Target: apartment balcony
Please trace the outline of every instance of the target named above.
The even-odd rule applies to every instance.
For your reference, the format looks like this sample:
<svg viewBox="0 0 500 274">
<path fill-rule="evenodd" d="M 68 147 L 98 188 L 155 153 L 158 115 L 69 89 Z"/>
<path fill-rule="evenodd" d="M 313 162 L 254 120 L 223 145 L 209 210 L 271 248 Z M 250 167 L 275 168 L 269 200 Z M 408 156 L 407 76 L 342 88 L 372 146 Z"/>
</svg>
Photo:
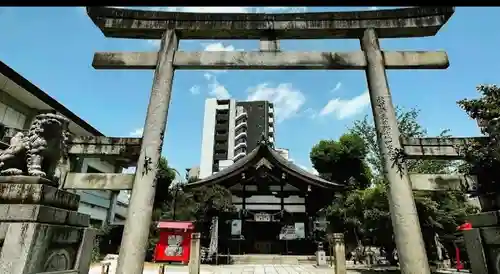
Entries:
<svg viewBox="0 0 500 274">
<path fill-rule="evenodd" d="M 246 131 L 244 131 L 240 133 L 237 135 L 236 135 L 234 139 L 237 140 L 242 137 L 246 137 L 247 135 Z"/>
<path fill-rule="evenodd" d="M 222 141 L 227 141 L 228 139 L 228 134 L 216 134 L 215 136 L 215 140 Z"/>
<path fill-rule="evenodd" d="M 227 147 L 227 143 L 223 144 L 217 144 L 214 146 L 214 150 L 217 152 L 223 151 L 227 151 L 228 145 Z"/>
<path fill-rule="evenodd" d="M 274 123 L 274 117 L 269 117 L 268 123 L 269 121 L 270 125 L 272 123 Z"/>
<path fill-rule="evenodd" d="M 274 133 L 274 127 L 269 127 L 268 129 L 269 133 Z"/>
<path fill-rule="evenodd" d="M 246 120 L 242 120 L 244 121 L 237 122 L 235 125 L 234 131 L 235 129 L 235 131 L 244 126 L 245 126 L 246 128 L 247 124 Z"/>
<path fill-rule="evenodd" d="M 241 153 L 236 154 L 233 159 L 234 163 L 235 162 L 239 160 L 245 156 L 246 156 L 246 152 L 239 152 Z"/>
<path fill-rule="evenodd" d="M 247 147 L 247 143 L 245 142 L 241 142 L 239 143 L 236 145 L 235 145 L 234 149 L 235 151 L 240 148 L 243 147 Z"/>
<path fill-rule="evenodd" d="M 216 114 L 216 119 L 218 123 L 225 122 L 229 120 L 229 114 Z"/>
<path fill-rule="evenodd" d="M 248 116 L 246 111 L 241 111 L 237 110 L 236 113 L 235 120 L 238 121 L 236 120 L 243 118 L 241 117 L 246 117 Z"/>
<path fill-rule="evenodd" d="M 228 124 L 223 123 L 219 123 L 215 125 L 215 130 L 218 131 L 227 131 L 228 129 Z"/>
</svg>

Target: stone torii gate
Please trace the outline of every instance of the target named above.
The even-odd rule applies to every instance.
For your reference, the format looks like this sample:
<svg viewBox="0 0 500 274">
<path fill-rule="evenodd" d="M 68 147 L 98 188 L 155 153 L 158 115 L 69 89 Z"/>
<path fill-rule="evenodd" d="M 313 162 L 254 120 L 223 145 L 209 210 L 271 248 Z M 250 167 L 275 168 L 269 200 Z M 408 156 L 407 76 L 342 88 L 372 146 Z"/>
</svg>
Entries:
<svg viewBox="0 0 500 274">
<path fill-rule="evenodd" d="M 409 51 L 385 52 L 380 49 L 378 38 L 422 37 L 435 35 L 454 13 L 453 7 L 425 8 L 410 8 L 374 11 L 279 14 L 218 14 L 163 12 L 89 7 L 86 12 L 107 38 L 162 39 L 159 52 L 103 52 L 94 54 L 93 67 L 99 69 L 155 69 L 155 74 L 133 188 L 118 264 L 117 273 L 136 274 L 142 273 L 155 189 L 155 179 L 166 125 L 173 78 L 175 69 L 257 69 L 264 70 L 281 69 L 366 70 L 373 113 L 381 150 L 384 159 L 385 174 L 390 184 L 389 202 L 402 273 L 426 274 L 430 272 L 408 175 L 404 165 L 399 162 L 397 157 L 402 151 L 396 119 L 386 76 L 385 69 L 444 69 L 448 67 L 448 59 L 445 52 L 413 52 Z M 260 52 L 186 52 L 178 50 L 179 39 L 260 39 Z M 279 45 L 280 39 L 359 39 L 362 51 L 348 52 L 280 52 Z"/>
</svg>

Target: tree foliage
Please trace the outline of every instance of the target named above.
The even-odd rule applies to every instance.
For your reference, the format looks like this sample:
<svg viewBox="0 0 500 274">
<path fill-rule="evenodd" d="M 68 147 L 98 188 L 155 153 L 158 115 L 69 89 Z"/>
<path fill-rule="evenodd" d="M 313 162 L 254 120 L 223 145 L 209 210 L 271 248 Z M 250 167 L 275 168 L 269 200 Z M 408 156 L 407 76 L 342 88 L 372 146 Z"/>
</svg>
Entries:
<svg viewBox="0 0 500 274">
<path fill-rule="evenodd" d="M 160 208 L 165 202 L 169 200 L 169 189 L 176 176 L 177 172 L 174 168 L 169 167 L 168 162 L 166 158 L 162 156 L 158 163 L 158 169 L 156 177 L 156 189 L 155 196 L 153 204 L 153 208 Z"/>
<path fill-rule="evenodd" d="M 414 192 L 414 196 L 422 231 L 430 259 L 434 257 L 431 251 L 435 249 L 433 239 L 435 234 L 442 235 L 451 234 L 455 232 L 456 226 L 462 222 L 467 214 L 473 212 L 474 208 L 466 202 L 465 193 L 447 192 Z M 364 141 L 368 143 L 371 149 L 368 157 L 372 163 L 376 163 L 374 166 L 377 177 L 376 182 L 384 183 L 378 189 L 367 191 L 365 198 L 369 200 L 383 199 L 387 200 L 387 183 L 383 176 L 383 168 L 376 138 L 376 130 L 374 125 L 366 117 L 361 121 L 355 122 L 354 127 L 350 130 L 362 136 L 365 136 Z M 427 136 L 427 132 L 418 122 L 419 111 L 415 109 L 405 110 L 397 107 L 396 112 L 400 134 L 404 138 L 419 138 Z M 457 163 L 453 161 L 439 160 L 405 160 L 409 173 L 425 173 L 430 174 L 449 173 L 456 170 Z M 380 201 L 378 203 L 372 204 L 368 204 L 365 216 L 382 216 L 379 223 L 383 228 L 392 227 L 390 218 L 388 201 Z M 392 240 L 387 237 L 383 237 L 383 244 L 389 248 L 393 245 Z M 448 130 L 443 130 L 440 135 L 441 138 L 449 138 Z M 377 243 L 382 244 L 378 239 L 374 239 Z M 381 214 L 384 210 L 388 214 Z M 382 220 L 386 223 L 382 226 Z M 374 198 L 369 196 L 374 194 Z M 377 235 L 370 235 L 374 237 Z"/>
<path fill-rule="evenodd" d="M 195 221 L 197 230 L 206 236 L 208 231 L 207 221 L 223 212 L 234 210 L 231 200 L 231 195 L 230 191 L 223 187 L 218 185 L 190 189 L 186 189 L 186 183 L 182 182 L 172 183 L 178 172 L 168 166 L 166 159 L 162 158 L 159 164 L 159 169 L 157 175 L 157 185 L 149 237 L 149 246 L 147 259 L 151 260 L 153 255 L 154 249 L 159 237 L 157 226 L 158 221 L 163 220 L 190 221 Z"/>
<path fill-rule="evenodd" d="M 310 158 L 314 168 L 317 170 L 320 176 L 328 180 L 346 185 L 348 190 L 344 193 L 337 193 L 334 197 L 332 204 L 326 208 L 326 213 L 334 231 L 345 232 L 345 241 L 354 246 L 359 240 L 358 236 L 362 231 L 362 212 L 363 208 L 358 195 L 360 190 L 366 189 L 371 183 L 372 175 L 368 166 L 365 162 L 367 151 L 366 146 L 362 138 L 355 134 L 344 134 L 337 140 L 323 140 L 313 147 L 310 154 Z"/>
<path fill-rule="evenodd" d="M 331 205 L 327 209 L 331 223 L 346 234 L 346 243 L 364 243 L 382 247 L 386 250 L 387 254 L 391 254 L 395 247 L 388 198 L 388 185 L 384 176 L 384 169 L 382 156 L 379 149 L 376 130 L 374 124 L 366 118 L 355 122 L 351 130 L 337 141 L 327 140 L 320 141 L 312 150 L 310 155 L 313 165 L 324 178 L 332 180 L 339 179 L 339 182 L 348 182 L 350 178 L 354 178 L 363 184 L 354 184 L 344 195 L 338 195 Z M 473 211 L 472 207 L 467 204 L 463 193 L 438 192 L 433 193 L 415 192 L 414 196 L 425 241 L 431 258 L 434 247 L 434 234 L 443 235 L 453 233 L 457 225 L 461 223 L 467 214 Z M 414 109 L 404 110 L 397 108 L 396 113 L 399 128 L 402 138 L 417 138 L 426 136 L 428 132 L 417 122 L 419 111 Z M 448 173 L 456 168 L 456 162 L 434 160 L 405 160 L 409 172 L 417 173 Z M 444 138 L 448 137 L 448 131 L 443 131 L 440 136 Z M 372 172 L 368 171 L 362 172 L 364 168 L 369 166 Z M 367 187 L 366 180 L 373 183 L 372 187 Z M 350 174 L 355 172 L 359 174 Z"/>
<path fill-rule="evenodd" d="M 372 177 L 370 170 L 364 160 L 367 153 L 367 148 L 362 138 L 355 134 L 345 134 L 340 137 L 338 141 L 332 140 L 322 140 L 311 149 L 310 158 L 313 166 L 318 172 L 320 176 L 328 180 L 344 184 L 356 189 L 364 189 L 370 185 Z"/>
<path fill-rule="evenodd" d="M 476 175 L 478 178 L 478 194 L 491 194 L 498 193 L 500 178 L 498 171 L 500 168 L 500 148 L 499 143 L 500 139 L 500 88 L 495 85 L 481 85 L 476 88 L 481 96 L 477 99 L 464 99 L 457 102 L 460 107 L 465 110 L 470 117 L 476 120 L 481 127 L 481 131 L 487 138 L 480 141 L 474 141 L 467 145 L 461 148 L 465 156 L 466 164 L 460 168 L 467 173 Z"/>
</svg>

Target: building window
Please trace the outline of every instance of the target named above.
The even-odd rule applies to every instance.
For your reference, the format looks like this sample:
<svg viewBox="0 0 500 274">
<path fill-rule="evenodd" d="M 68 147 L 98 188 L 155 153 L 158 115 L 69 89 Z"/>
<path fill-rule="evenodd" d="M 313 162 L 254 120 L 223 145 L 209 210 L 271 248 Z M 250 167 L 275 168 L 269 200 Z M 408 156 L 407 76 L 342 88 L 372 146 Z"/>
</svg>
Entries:
<svg viewBox="0 0 500 274">
<path fill-rule="evenodd" d="M 26 120 L 26 116 L 10 107 L 9 107 L 2 103 L 0 103 L 0 122 L 4 124 L 4 125 L 8 127 L 20 129 L 24 129 L 24 125 Z"/>
<path fill-rule="evenodd" d="M 226 105 L 230 103 L 230 100 L 226 99 L 220 99 L 222 100 L 217 100 L 217 104 L 222 105 Z"/>
</svg>

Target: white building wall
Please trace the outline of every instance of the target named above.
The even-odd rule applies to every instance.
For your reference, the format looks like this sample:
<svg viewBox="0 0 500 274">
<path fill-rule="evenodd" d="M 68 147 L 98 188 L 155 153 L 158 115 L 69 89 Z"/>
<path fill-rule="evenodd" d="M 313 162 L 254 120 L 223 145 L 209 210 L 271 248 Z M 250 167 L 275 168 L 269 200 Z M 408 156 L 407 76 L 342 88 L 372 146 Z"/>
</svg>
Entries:
<svg viewBox="0 0 500 274">
<path fill-rule="evenodd" d="M 228 156 L 227 158 L 232 161 L 233 157 L 234 157 L 235 137 L 235 127 L 236 107 L 236 101 L 232 99 L 231 98 L 229 105 L 229 119 L 228 140 Z"/>
<path fill-rule="evenodd" d="M 212 175 L 214 145 L 215 127 L 216 121 L 215 119 L 217 107 L 217 99 L 213 98 L 205 100 L 205 107 L 203 129 L 200 165 L 200 171 L 199 178 L 202 179 L 211 175 Z"/>
</svg>

